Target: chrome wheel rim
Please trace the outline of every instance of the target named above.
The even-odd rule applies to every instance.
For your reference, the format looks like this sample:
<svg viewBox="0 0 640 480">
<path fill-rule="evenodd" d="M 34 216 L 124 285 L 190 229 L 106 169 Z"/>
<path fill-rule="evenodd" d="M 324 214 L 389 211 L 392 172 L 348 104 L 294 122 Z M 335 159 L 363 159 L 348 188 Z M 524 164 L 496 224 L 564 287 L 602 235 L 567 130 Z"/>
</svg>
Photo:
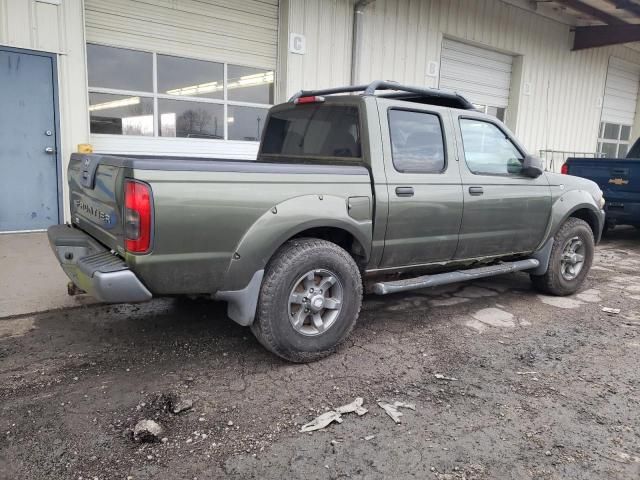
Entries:
<svg viewBox="0 0 640 480">
<path fill-rule="evenodd" d="M 327 269 L 315 269 L 304 274 L 295 282 L 289 296 L 289 304 L 288 309 L 289 319 L 294 330 L 305 336 L 316 336 L 324 333 L 336 322 L 342 307 L 344 289 L 337 275 Z"/>
<path fill-rule="evenodd" d="M 561 258 L 561 275 L 566 280 L 574 280 L 579 275 L 583 268 L 585 259 L 585 247 L 583 242 L 578 236 L 568 239 L 564 246 Z"/>
</svg>

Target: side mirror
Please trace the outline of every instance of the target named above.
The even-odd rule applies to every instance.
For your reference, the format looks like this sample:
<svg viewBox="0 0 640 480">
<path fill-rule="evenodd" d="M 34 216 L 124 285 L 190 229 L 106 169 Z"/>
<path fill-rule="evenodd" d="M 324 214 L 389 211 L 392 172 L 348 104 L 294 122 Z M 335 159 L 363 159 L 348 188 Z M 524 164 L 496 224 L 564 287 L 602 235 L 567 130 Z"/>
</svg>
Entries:
<svg viewBox="0 0 640 480">
<path fill-rule="evenodd" d="M 542 160 L 538 157 L 531 155 L 527 154 L 523 161 L 521 173 L 526 176 L 533 178 L 539 177 L 544 171 L 544 166 Z"/>
</svg>

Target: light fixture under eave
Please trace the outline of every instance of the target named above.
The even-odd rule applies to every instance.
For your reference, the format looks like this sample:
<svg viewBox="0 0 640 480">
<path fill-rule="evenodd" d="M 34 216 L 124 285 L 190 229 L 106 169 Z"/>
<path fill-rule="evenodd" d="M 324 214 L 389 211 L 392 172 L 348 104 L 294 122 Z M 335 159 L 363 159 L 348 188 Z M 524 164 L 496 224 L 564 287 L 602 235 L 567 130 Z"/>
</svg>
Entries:
<svg viewBox="0 0 640 480">
<path fill-rule="evenodd" d="M 140 97 L 131 97 L 118 100 L 110 101 L 92 105 L 89 106 L 89 111 L 91 112 L 95 111 L 115 108 L 134 105 L 140 104 L 141 100 Z"/>
<path fill-rule="evenodd" d="M 223 85 L 217 81 L 215 82 L 211 82 L 190 86 L 169 90 L 166 91 L 166 94 L 172 95 L 187 96 L 195 96 L 214 92 L 223 90 Z"/>
<path fill-rule="evenodd" d="M 217 81 L 168 90 L 165 93 L 169 95 L 184 96 L 195 96 L 224 90 L 223 84 Z M 227 89 L 232 89 L 270 84 L 274 82 L 274 71 L 265 72 L 243 76 L 236 80 L 230 81 L 227 86 Z"/>
<path fill-rule="evenodd" d="M 265 84 L 269 84 L 274 82 L 274 71 L 268 71 L 266 72 L 243 76 L 238 79 L 239 80 L 230 81 L 227 86 L 228 89 L 242 88 L 244 87 L 257 86 Z"/>
</svg>

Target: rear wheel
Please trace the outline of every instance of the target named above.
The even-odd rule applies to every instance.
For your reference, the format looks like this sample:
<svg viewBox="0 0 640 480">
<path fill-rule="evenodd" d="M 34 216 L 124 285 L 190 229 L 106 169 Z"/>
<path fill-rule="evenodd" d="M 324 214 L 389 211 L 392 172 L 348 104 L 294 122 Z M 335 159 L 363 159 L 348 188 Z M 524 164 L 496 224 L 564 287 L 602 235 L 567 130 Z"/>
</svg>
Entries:
<svg viewBox="0 0 640 480">
<path fill-rule="evenodd" d="M 589 271 L 592 263 L 595 249 L 593 233 L 586 221 L 576 218 L 569 218 L 562 226 L 555 236 L 547 271 L 544 275 L 531 275 L 531 279 L 535 288 L 544 293 L 562 296 L 569 295 L 576 292 L 583 282 Z"/>
<path fill-rule="evenodd" d="M 274 354 L 293 362 L 310 362 L 321 358 L 333 352 L 338 345 L 346 339 L 354 326 L 359 313 L 362 297 L 362 284 L 359 270 L 354 260 L 344 249 L 333 243 L 324 240 L 304 238 L 290 241 L 278 251 L 268 265 L 261 289 L 256 318 L 251 328 L 259 342 Z"/>
</svg>

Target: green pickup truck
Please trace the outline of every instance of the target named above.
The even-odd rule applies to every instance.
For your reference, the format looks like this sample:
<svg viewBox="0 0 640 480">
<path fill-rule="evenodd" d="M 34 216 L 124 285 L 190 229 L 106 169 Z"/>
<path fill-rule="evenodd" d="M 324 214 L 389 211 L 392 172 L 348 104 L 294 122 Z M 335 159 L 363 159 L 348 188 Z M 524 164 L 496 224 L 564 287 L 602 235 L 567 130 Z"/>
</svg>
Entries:
<svg viewBox="0 0 640 480">
<path fill-rule="evenodd" d="M 105 302 L 142 302 L 155 296 L 206 295 L 228 303 L 228 317 L 250 329 L 267 349 L 292 362 L 312 361 L 330 353 L 350 334 L 360 311 L 363 291 L 382 295 L 518 271 L 528 272 L 536 289 L 559 296 L 576 292 L 588 274 L 604 223 L 602 192 L 593 181 L 543 171 L 540 160 L 530 155 L 498 119 L 477 112 L 469 101 L 456 93 L 379 81 L 368 85 L 301 92 L 268 113 L 257 161 L 73 154 L 68 168 L 72 223 L 49 228 L 49 243 L 74 286 Z"/>
</svg>

